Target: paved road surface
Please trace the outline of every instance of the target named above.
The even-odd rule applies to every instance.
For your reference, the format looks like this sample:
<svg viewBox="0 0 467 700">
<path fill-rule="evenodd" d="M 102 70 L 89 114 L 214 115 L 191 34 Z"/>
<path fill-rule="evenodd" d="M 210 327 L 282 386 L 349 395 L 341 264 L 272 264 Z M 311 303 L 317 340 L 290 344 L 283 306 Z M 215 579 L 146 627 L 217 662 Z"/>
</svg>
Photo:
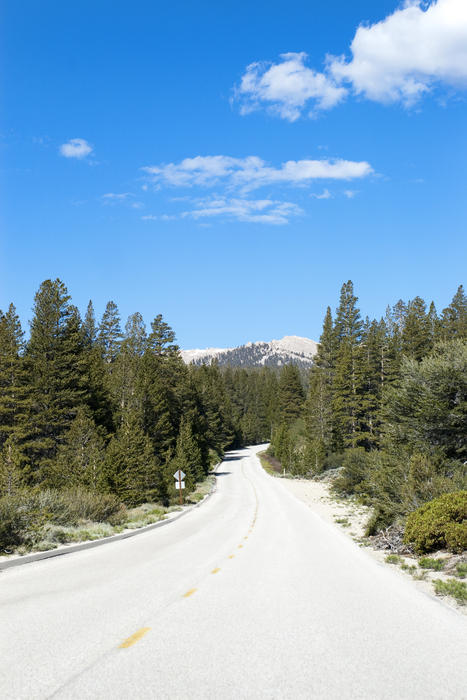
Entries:
<svg viewBox="0 0 467 700">
<path fill-rule="evenodd" d="M 217 493 L 204 505 L 164 528 L 106 546 L 8 570 L 0 574 L 0 698 L 69 698 L 84 699 L 179 698 L 311 698 L 420 699 L 467 698 L 467 626 L 463 617 L 423 594 L 390 569 L 377 563 L 334 527 L 322 521 L 262 470 L 255 455 L 256 447 L 229 453 L 219 472 Z"/>
</svg>

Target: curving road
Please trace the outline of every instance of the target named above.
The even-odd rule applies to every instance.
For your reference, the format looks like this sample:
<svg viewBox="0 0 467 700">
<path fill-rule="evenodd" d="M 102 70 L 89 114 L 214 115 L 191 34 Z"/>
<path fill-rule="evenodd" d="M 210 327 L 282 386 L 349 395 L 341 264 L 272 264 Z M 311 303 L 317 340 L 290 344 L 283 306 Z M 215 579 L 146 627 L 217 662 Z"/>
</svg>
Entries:
<svg viewBox="0 0 467 700">
<path fill-rule="evenodd" d="M 97 548 L 8 570 L 0 574 L 0 698 L 70 698 L 83 699 L 177 698 L 309 698 L 422 699 L 467 698 L 467 626 L 463 617 L 420 592 L 390 569 L 377 563 L 336 528 L 324 522 L 262 470 L 255 455 L 259 447 L 229 453 L 219 471 L 217 492 L 205 504 L 167 527 Z"/>
</svg>

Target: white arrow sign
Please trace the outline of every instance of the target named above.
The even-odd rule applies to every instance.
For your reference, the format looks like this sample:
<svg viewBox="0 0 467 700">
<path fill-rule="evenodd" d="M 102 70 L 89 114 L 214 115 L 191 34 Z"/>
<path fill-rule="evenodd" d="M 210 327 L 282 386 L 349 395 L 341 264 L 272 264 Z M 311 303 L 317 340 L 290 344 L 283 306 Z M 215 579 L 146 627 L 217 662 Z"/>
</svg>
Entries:
<svg viewBox="0 0 467 700">
<path fill-rule="evenodd" d="M 177 481 L 175 484 L 175 486 L 176 490 L 185 489 L 185 483 L 184 481 L 180 482 Z"/>
<path fill-rule="evenodd" d="M 183 481 L 186 475 L 185 474 L 182 470 L 178 470 L 173 476 L 178 481 Z"/>
</svg>

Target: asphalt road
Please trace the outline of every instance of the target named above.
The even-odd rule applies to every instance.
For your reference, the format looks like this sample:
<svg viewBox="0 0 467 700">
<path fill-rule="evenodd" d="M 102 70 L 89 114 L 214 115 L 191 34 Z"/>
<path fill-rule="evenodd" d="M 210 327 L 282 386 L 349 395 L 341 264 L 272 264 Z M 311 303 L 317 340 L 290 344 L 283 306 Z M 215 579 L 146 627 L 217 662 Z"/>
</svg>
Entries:
<svg viewBox="0 0 467 700">
<path fill-rule="evenodd" d="M 257 447 L 230 453 L 219 470 L 217 491 L 207 503 L 166 527 L 102 547 L 10 569 L 0 574 L 0 698 L 74 698 L 78 699 L 183 698 L 311 698 L 420 699 L 467 698 L 467 626 L 464 617 L 417 590 L 390 568 L 379 564 L 334 527 L 319 518 L 262 470 L 255 455 Z"/>
</svg>

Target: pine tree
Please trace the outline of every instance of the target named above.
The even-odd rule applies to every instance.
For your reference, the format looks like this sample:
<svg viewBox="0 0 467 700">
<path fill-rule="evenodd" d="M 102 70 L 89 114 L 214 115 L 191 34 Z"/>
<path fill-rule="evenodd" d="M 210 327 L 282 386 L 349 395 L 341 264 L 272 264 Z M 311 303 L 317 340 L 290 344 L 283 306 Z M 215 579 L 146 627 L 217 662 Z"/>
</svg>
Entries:
<svg viewBox="0 0 467 700">
<path fill-rule="evenodd" d="M 426 313 L 426 305 L 423 299 L 417 296 L 413 301 L 409 302 L 405 318 L 404 326 L 402 332 L 402 350 L 405 355 L 413 358 L 419 361 L 429 352 L 432 346 L 432 325 Z"/>
<path fill-rule="evenodd" d="M 330 307 L 328 305 L 325 317 L 319 345 L 310 374 L 309 389 L 305 407 L 305 417 L 308 439 L 312 443 L 309 454 L 313 453 L 315 462 L 320 455 L 324 458 L 325 454 L 331 451 L 333 436 L 332 403 L 334 374 L 335 370 L 335 341 L 332 316 Z"/>
<path fill-rule="evenodd" d="M 23 484 L 23 473 L 22 469 L 23 461 L 23 457 L 15 442 L 14 436 L 10 436 L 4 444 L 0 452 L 0 497 L 13 495 L 20 490 Z"/>
<path fill-rule="evenodd" d="M 120 323 L 120 319 L 117 305 L 113 301 L 109 301 L 107 304 L 99 326 L 97 340 L 101 348 L 105 362 L 109 365 L 115 361 L 119 350 L 122 334 Z"/>
<path fill-rule="evenodd" d="M 83 323 L 83 330 L 85 342 L 86 346 L 92 346 L 96 343 L 97 337 L 97 329 L 94 310 L 93 304 L 91 299 L 88 304 L 85 316 Z"/>
<path fill-rule="evenodd" d="M 333 389 L 334 447 L 339 450 L 344 446 L 356 446 L 358 439 L 359 427 L 358 423 L 359 403 L 359 392 L 357 366 L 357 355 L 363 326 L 357 304 L 358 298 L 354 295 L 353 284 L 350 280 L 342 286 L 339 305 L 336 311 L 336 319 L 334 332 L 337 343 L 336 365 L 335 369 Z"/>
<path fill-rule="evenodd" d="M 124 421 L 109 444 L 106 455 L 107 475 L 107 480 L 111 490 L 115 493 L 129 506 L 135 506 L 146 501 L 156 501 L 167 502 L 167 496 L 166 485 L 162 468 L 154 453 L 150 439 L 144 434 L 139 419 L 135 414 L 128 412 Z"/>
<path fill-rule="evenodd" d="M 443 311 L 441 323 L 442 329 L 442 337 L 447 340 L 455 337 L 467 339 L 467 297 L 464 291 L 463 285 L 460 285 L 457 290 L 449 306 Z"/>
<path fill-rule="evenodd" d="M 197 439 L 190 417 L 184 415 L 182 418 L 176 445 L 175 456 L 170 465 L 170 467 L 174 474 L 180 468 L 186 475 L 186 486 L 188 490 L 191 490 L 197 482 L 203 478 L 205 472 L 204 470 L 202 450 Z"/>
<path fill-rule="evenodd" d="M 77 411 L 76 416 L 64 438 L 63 442 L 58 449 L 56 462 L 52 468 L 50 480 L 55 487 L 62 487 L 74 485 L 84 486 L 93 490 L 104 491 L 106 486 L 104 465 L 105 459 L 105 444 L 101 433 L 91 417 L 89 409 L 81 406 Z"/>
<path fill-rule="evenodd" d="M 119 352 L 114 364 L 110 381 L 110 387 L 115 408 L 115 416 L 118 422 L 122 421 L 127 410 L 142 412 L 141 397 L 137 393 L 141 363 L 141 359 L 145 351 L 147 342 L 145 325 L 141 314 L 135 313 L 128 318 L 125 328 L 125 335 L 120 344 Z"/>
<path fill-rule="evenodd" d="M 26 360 L 30 386 L 30 396 L 28 402 L 28 411 L 24 426 L 29 434 L 24 446 L 31 465 L 33 482 L 45 480 L 56 456 L 57 449 L 76 414 L 78 407 L 87 401 L 87 383 L 83 336 L 77 309 L 69 304 L 70 297 L 64 284 L 58 279 L 43 282 L 35 297 L 34 316 L 31 325 L 31 333 L 26 353 Z"/>
<path fill-rule="evenodd" d="M 163 319 L 162 315 L 158 314 L 151 324 L 151 332 L 148 338 L 148 347 L 157 355 L 170 355 L 177 354 L 179 350 L 178 346 L 175 343 L 175 334 L 173 330 Z"/>
<path fill-rule="evenodd" d="M 24 344 L 23 333 L 15 307 L 11 304 L 6 314 L 0 313 L 0 447 L 11 435 L 15 436 L 16 442 L 20 442 L 24 436 L 21 426 L 24 421 L 24 416 L 27 409 L 28 395 L 28 387 L 24 361 L 22 355 Z"/>
<path fill-rule="evenodd" d="M 278 410 L 281 423 L 290 425 L 301 415 L 304 401 L 304 393 L 299 371 L 295 365 L 289 364 L 283 367 L 280 374 L 279 385 L 278 406 Z"/>
</svg>

